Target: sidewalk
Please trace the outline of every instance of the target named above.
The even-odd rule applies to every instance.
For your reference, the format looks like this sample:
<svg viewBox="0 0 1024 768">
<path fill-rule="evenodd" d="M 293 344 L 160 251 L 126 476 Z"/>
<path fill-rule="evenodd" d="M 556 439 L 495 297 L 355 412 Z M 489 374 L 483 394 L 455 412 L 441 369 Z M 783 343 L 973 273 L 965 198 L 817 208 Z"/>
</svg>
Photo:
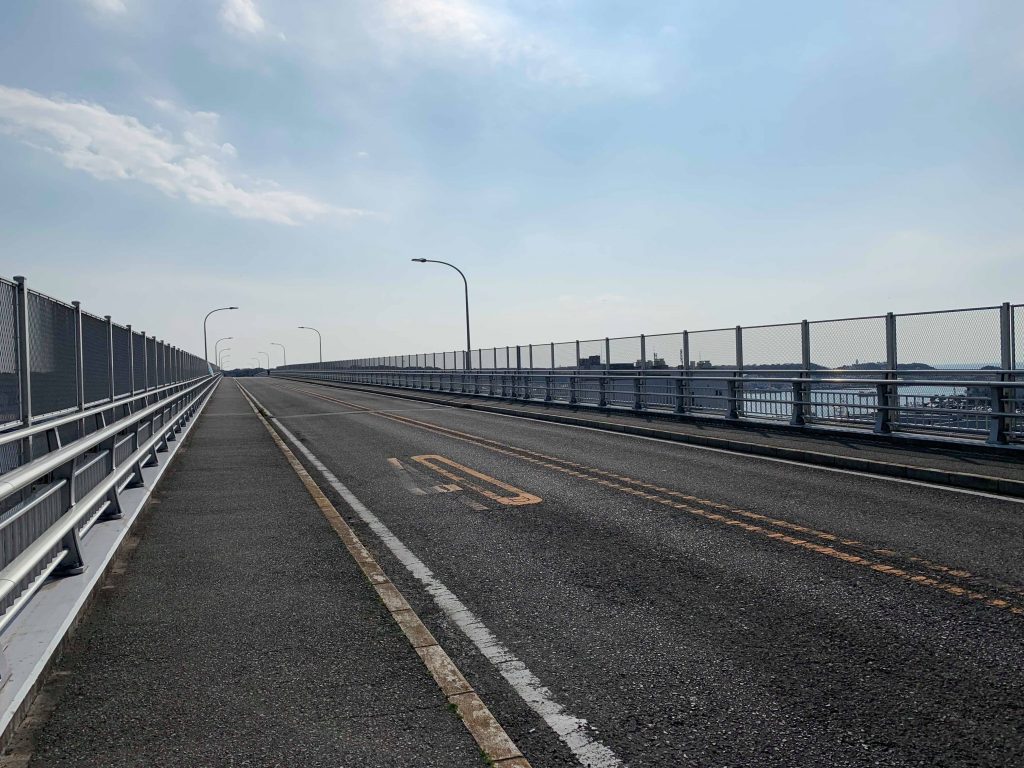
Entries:
<svg viewBox="0 0 1024 768">
<path fill-rule="evenodd" d="M 223 381 L 137 526 L 138 547 L 113 572 L 32 712 L 39 725 L 16 737 L 15 751 L 32 752 L 28 765 L 50 768 L 100 766 L 327 766 L 334 768 L 392 768 L 399 765 L 452 767 L 484 765 L 479 749 L 361 571 L 232 381 Z"/>
</svg>

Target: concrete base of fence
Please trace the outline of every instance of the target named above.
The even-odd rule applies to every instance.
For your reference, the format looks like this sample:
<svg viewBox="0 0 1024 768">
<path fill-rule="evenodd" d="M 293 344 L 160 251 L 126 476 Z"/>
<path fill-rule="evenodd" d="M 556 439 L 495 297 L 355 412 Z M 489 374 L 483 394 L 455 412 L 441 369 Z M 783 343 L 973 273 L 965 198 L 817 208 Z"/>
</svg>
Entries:
<svg viewBox="0 0 1024 768">
<path fill-rule="evenodd" d="M 88 565 L 83 575 L 51 580 L 40 589 L 0 639 L 0 652 L 9 664 L 10 676 L 0 690 L 0 749 L 5 749 L 17 728 L 25 717 L 53 665 L 59 658 L 78 623 L 97 592 L 112 563 L 124 547 L 128 535 L 155 487 L 180 448 L 217 387 L 213 387 L 197 411 L 196 415 L 168 445 L 168 451 L 156 453 L 158 464 L 142 469 L 144 486 L 126 489 L 118 496 L 123 517 L 95 524 L 81 542 L 83 558 Z"/>
<path fill-rule="evenodd" d="M 485 401 L 477 401 L 470 395 L 456 395 L 464 400 L 452 403 L 449 397 L 416 393 L 400 388 L 348 384 L 315 380 L 278 374 L 277 377 L 338 388 L 372 392 L 419 401 L 445 404 L 480 411 L 603 430 L 803 463 L 812 465 L 898 478 L 1016 497 L 1024 497 L 1024 481 L 975 473 L 948 470 L 811 450 L 803 450 L 736 439 L 684 433 L 652 425 L 657 420 L 679 419 L 679 416 L 645 413 L 634 418 L 642 424 L 603 421 L 595 416 L 609 411 L 593 407 L 588 418 L 572 415 L 581 407 L 565 404 L 528 402 L 523 405 L 545 408 L 529 410 Z M 1016 447 L 1002 446 L 997 448 L 983 444 L 929 437 L 888 435 L 884 438 L 837 429 L 831 430 L 815 427 L 818 435 L 828 431 L 862 441 L 875 441 L 889 445 L 901 441 L 919 448 L 957 449 L 976 453 L 1005 456 L 1009 450 L 1024 462 L 1024 452 Z M 802 427 L 729 422 L 739 432 L 748 429 L 766 429 L 800 431 Z"/>
</svg>

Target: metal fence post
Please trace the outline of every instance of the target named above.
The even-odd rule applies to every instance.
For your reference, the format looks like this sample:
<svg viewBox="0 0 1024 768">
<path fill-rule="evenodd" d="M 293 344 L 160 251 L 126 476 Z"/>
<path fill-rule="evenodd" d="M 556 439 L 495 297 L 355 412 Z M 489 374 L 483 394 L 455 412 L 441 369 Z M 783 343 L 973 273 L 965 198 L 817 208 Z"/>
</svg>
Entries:
<svg viewBox="0 0 1024 768">
<path fill-rule="evenodd" d="M 578 394 L 577 390 L 578 384 L 578 374 L 581 366 L 580 351 L 580 343 L 578 339 L 575 342 L 575 362 L 571 369 L 569 381 L 569 404 L 576 404 L 578 401 Z"/>
<path fill-rule="evenodd" d="M 640 350 L 639 371 L 634 381 L 634 410 L 642 410 L 644 406 L 643 389 L 643 385 L 646 374 L 646 350 L 645 335 L 640 333 Z"/>
<path fill-rule="evenodd" d="M 790 424 L 794 426 L 802 426 L 806 424 L 805 417 L 810 401 L 810 385 L 801 382 L 793 383 L 793 399 Z M 804 319 L 801 323 L 801 366 L 800 379 L 811 379 L 810 341 L 809 322 Z"/>
<path fill-rule="evenodd" d="M 895 384 L 877 384 L 877 410 L 874 431 L 879 434 L 891 434 L 893 422 L 897 420 L 897 413 L 894 409 L 898 398 L 898 392 Z M 890 312 L 886 314 L 886 368 L 885 379 L 894 381 L 897 377 L 898 367 L 896 320 L 894 313 Z"/>
<path fill-rule="evenodd" d="M 16 290 L 16 316 L 18 336 L 18 358 L 20 419 L 22 427 L 32 426 L 31 367 L 29 317 L 29 292 L 25 276 L 15 276 Z M 20 465 L 32 460 L 33 450 L 32 437 L 27 437 L 21 443 Z"/>
<path fill-rule="evenodd" d="M 83 325 L 81 305 L 79 301 L 73 301 L 72 305 L 74 308 L 75 362 L 77 408 L 79 412 L 85 411 L 84 372 Z M 79 437 L 85 437 L 85 419 L 78 421 L 78 429 Z"/>
<path fill-rule="evenodd" d="M 991 410 L 988 442 L 992 444 L 1006 444 L 1011 420 L 1008 414 L 1015 412 L 1014 388 L 994 385 L 991 388 Z M 1008 301 L 1000 306 L 1000 345 L 1001 371 L 999 377 L 1000 381 L 1008 381 L 1013 379 L 1012 369 L 1014 365 L 1012 314 L 1012 306 Z"/>
<path fill-rule="evenodd" d="M 598 403 L 600 407 L 607 407 L 608 403 L 608 383 L 609 379 L 608 372 L 610 369 L 610 340 L 607 336 L 604 341 L 604 363 L 602 373 L 599 380 L 599 398 Z"/>
<path fill-rule="evenodd" d="M 112 318 L 109 314 L 104 317 L 106 324 L 107 360 L 108 384 L 108 398 L 112 404 L 115 398 L 114 367 L 113 328 Z"/>
<path fill-rule="evenodd" d="M 129 372 L 130 394 L 132 396 L 136 393 L 135 378 L 135 361 L 134 348 L 135 344 L 134 333 L 132 329 L 132 324 L 126 326 L 128 332 L 129 344 L 128 348 L 129 364 Z"/>
<path fill-rule="evenodd" d="M 728 418 L 735 419 L 741 418 L 744 411 L 743 394 L 743 384 L 742 380 L 744 367 L 743 358 L 742 327 L 737 325 L 735 329 L 736 369 L 729 383 L 729 388 Z"/>
<path fill-rule="evenodd" d="M 682 354 L 683 358 L 681 366 L 682 370 L 679 382 L 676 412 L 683 413 L 687 412 L 689 403 L 688 398 L 690 390 L 690 381 L 692 374 L 690 366 L 690 361 L 689 338 L 688 331 L 684 330 L 682 334 Z"/>
</svg>

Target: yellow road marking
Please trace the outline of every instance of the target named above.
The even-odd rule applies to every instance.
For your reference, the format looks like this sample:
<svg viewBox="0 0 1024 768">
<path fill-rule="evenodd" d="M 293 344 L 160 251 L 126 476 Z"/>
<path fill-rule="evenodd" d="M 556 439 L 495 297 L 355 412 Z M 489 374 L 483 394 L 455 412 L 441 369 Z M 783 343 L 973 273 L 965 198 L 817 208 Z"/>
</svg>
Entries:
<svg viewBox="0 0 1024 768">
<path fill-rule="evenodd" d="M 491 763 L 509 768 L 530 768 L 530 764 L 427 628 L 383 570 L 271 424 L 266 419 L 243 387 L 235 381 L 237 386 L 289 464 L 377 593 L 380 599 L 425 665 L 450 705 L 455 708 L 468 731 Z"/>
<path fill-rule="evenodd" d="M 357 404 L 298 387 L 284 387 L 321 399 L 361 410 L 367 413 L 469 443 L 638 497 L 725 525 L 743 530 L 916 584 L 931 587 L 948 594 L 981 602 L 986 605 L 1007 611 L 1016 616 L 1024 616 L 1024 609 L 1001 598 L 901 568 L 874 561 L 867 557 L 839 549 L 837 545 L 866 550 L 870 555 L 893 558 L 894 550 L 872 549 L 862 542 L 704 499 L 610 472 L 456 430 L 394 414 L 370 410 Z M 923 558 L 895 553 L 899 558 L 929 570 L 960 578 L 982 579 L 967 571 L 939 564 Z M 829 542 L 825 545 L 766 528 L 764 524 L 770 525 Z M 990 587 L 1024 595 L 1024 588 L 988 579 Z M 681 499 L 726 512 L 723 514 L 678 502 L 673 499 Z M 729 515 L 755 520 L 762 524 L 747 523 Z M 649 493 L 642 489 L 655 490 L 664 497 Z"/>
<path fill-rule="evenodd" d="M 412 457 L 414 461 L 426 466 L 445 477 L 471 489 L 500 504 L 507 506 L 519 506 L 537 504 L 543 500 L 539 497 L 528 493 L 485 474 L 459 464 L 441 455 L 421 455 Z M 438 463 L 453 468 L 464 475 L 472 477 L 506 491 L 509 495 L 503 496 L 448 469 L 438 466 Z"/>
</svg>

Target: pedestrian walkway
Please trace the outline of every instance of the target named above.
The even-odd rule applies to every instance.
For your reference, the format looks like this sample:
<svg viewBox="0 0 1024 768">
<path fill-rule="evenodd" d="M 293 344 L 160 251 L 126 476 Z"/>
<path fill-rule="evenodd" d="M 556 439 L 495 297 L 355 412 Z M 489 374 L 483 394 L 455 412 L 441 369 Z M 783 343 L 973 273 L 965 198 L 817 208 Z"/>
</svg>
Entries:
<svg viewBox="0 0 1024 768">
<path fill-rule="evenodd" d="M 21 764 L 51 768 L 101 766 L 328 766 L 335 768 L 484 766 L 480 750 L 367 580 L 233 382 L 221 384 L 139 521 L 134 552 L 121 558 L 12 747 Z"/>
</svg>

